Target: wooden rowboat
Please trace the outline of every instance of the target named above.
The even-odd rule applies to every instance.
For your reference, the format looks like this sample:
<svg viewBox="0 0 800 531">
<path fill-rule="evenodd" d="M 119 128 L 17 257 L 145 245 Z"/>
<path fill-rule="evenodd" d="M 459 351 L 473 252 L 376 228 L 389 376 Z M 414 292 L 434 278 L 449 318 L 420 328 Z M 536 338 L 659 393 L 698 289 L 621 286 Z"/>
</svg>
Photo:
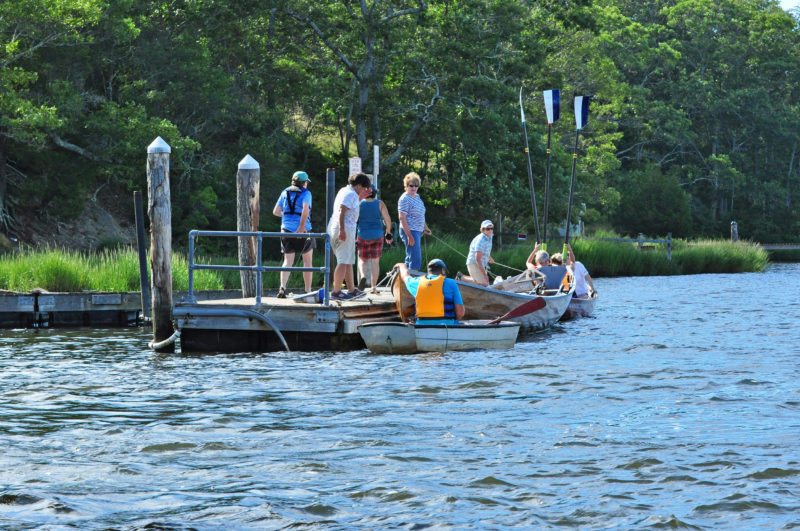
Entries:
<svg viewBox="0 0 800 531">
<path fill-rule="evenodd" d="M 523 315 L 517 315 L 508 319 L 520 323 L 522 330 L 533 331 L 546 329 L 561 318 L 568 306 L 574 290 L 574 283 L 569 283 L 569 290 L 560 292 L 556 289 L 548 289 L 542 285 L 541 295 L 530 291 L 526 293 L 517 293 L 495 289 L 457 280 L 465 308 L 464 320 L 491 320 L 508 313 L 526 303 L 538 298 L 544 299 L 545 307 Z M 403 323 L 409 321 L 415 314 L 414 298 L 397 275 L 392 284 L 392 291 Z M 533 284 L 528 280 L 529 285 L 533 288 Z"/>
<path fill-rule="evenodd" d="M 542 295 L 501 291 L 457 280 L 466 310 L 465 319 L 490 319 L 494 316 L 502 315 L 533 299 L 542 298 L 545 302 L 545 307 L 535 312 L 513 318 L 513 320 L 519 322 L 524 330 L 530 331 L 544 330 L 558 321 L 567 309 L 574 290 L 574 285 L 569 291 L 550 295 Z"/>
<path fill-rule="evenodd" d="M 520 326 L 517 322 L 504 321 L 489 325 L 487 320 L 481 321 L 470 321 L 452 325 L 386 322 L 365 323 L 357 328 L 367 347 L 373 352 L 379 354 L 405 354 L 423 352 L 440 352 L 485 349 L 507 349 L 512 347 L 516 341 Z"/>
</svg>

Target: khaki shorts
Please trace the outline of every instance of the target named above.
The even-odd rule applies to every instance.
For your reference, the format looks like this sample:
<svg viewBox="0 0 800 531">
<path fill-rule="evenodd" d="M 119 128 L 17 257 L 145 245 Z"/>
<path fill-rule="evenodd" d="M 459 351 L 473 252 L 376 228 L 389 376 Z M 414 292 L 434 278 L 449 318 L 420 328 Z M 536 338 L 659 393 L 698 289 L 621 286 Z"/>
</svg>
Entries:
<svg viewBox="0 0 800 531">
<path fill-rule="evenodd" d="M 485 282 L 484 278 L 485 278 L 477 263 L 472 263 L 467 265 L 468 270 L 471 277 L 477 282 L 483 283 Z"/>
<path fill-rule="evenodd" d="M 356 258 L 355 231 L 349 231 L 345 229 L 347 238 L 344 242 L 338 239 L 338 229 L 336 235 L 331 237 L 331 249 L 336 258 L 337 264 L 355 264 Z"/>
</svg>

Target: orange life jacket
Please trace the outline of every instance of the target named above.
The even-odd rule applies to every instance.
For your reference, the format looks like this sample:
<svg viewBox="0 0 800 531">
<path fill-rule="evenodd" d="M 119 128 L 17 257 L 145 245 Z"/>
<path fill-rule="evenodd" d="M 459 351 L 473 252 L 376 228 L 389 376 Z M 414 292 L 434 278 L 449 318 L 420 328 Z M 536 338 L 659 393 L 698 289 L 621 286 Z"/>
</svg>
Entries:
<svg viewBox="0 0 800 531">
<path fill-rule="evenodd" d="M 439 276 L 433 279 L 429 279 L 425 277 L 420 278 L 416 296 L 416 312 L 418 318 L 427 319 L 455 318 L 455 309 L 454 302 L 450 298 L 446 299 L 443 292 L 443 287 L 446 276 Z"/>
</svg>

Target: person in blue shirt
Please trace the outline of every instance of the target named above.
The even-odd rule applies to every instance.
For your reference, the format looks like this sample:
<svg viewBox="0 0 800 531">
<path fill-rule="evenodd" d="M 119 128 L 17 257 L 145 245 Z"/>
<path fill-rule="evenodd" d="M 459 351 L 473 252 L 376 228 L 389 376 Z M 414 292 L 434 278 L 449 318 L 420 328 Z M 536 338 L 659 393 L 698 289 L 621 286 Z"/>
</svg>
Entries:
<svg viewBox="0 0 800 531">
<path fill-rule="evenodd" d="M 356 241 L 358 254 L 359 289 L 365 289 L 367 280 L 369 280 L 372 294 L 377 294 L 377 285 L 384 240 L 388 243 L 392 242 L 391 225 L 391 219 L 387 208 L 383 201 L 377 198 L 378 190 L 373 186 L 370 194 L 360 202 Z"/>
<path fill-rule="evenodd" d="M 437 258 L 430 261 L 427 266 L 428 275 L 422 276 L 411 276 L 405 263 L 399 263 L 395 265 L 409 292 L 415 297 L 416 309 L 416 322 L 420 324 L 457 324 L 458 320 L 463 318 L 465 309 L 459 288 L 453 279 L 446 278 L 448 271 L 444 262 Z"/>
<path fill-rule="evenodd" d="M 292 177 L 292 185 L 283 190 L 274 207 L 273 214 L 281 218 L 281 232 L 300 234 L 311 232 L 311 224 L 310 215 L 312 204 L 312 198 L 311 193 L 307 188 L 310 181 L 308 174 L 303 171 L 296 171 Z M 283 267 L 291 267 L 294 262 L 295 254 L 299 252 L 302 257 L 304 267 L 312 267 L 313 250 L 316 246 L 315 238 L 304 237 L 281 237 L 281 251 L 284 255 Z M 280 271 L 280 279 L 279 298 L 285 298 L 288 280 L 290 275 L 290 271 Z M 306 293 L 311 291 L 312 271 L 305 271 L 303 275 Z"/>
</svg>

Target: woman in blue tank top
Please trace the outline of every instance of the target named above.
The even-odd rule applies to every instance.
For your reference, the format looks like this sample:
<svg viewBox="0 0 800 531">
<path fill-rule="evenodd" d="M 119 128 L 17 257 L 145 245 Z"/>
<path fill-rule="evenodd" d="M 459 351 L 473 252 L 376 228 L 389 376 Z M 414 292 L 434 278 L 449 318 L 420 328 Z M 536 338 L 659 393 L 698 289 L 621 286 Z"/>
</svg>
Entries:
<svg viewBox="0 0 800 531">
<path fill-rule="evenodd" d="M 376 286 L 379 274 L 379 262 L 382 252 L 384 234 L 387 239 L 387 244 L 391 239 L 391 220 L 387 208 L 382 200 L 377 199 L 377 189 L 373 186 L 371 194 L 360 202 L 356 242 L 359 260 L 358 267 L 360 290 L 366 282 L 369 279 L 373 294 L 378 292 Z"/>
</svg>

